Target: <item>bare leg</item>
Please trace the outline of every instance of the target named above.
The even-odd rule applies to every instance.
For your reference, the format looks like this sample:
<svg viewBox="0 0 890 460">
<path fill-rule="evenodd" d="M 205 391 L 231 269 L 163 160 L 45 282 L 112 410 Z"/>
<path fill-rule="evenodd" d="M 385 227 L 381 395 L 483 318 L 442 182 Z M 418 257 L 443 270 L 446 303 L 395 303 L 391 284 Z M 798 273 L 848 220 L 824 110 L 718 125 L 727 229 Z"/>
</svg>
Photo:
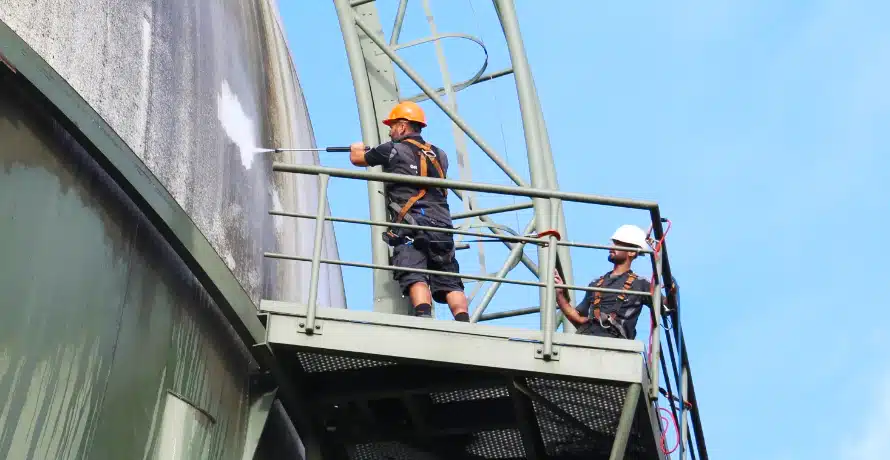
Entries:
<svg viewBox="0 0 890 460">
<path fill-rule="evenodd" d="M 432 305 L 432 299 L 429 287 L 426 282 L 416 282 L 409 287 L 409 297 L 413 306 L 416 307 L 422 304 Z"/>
<path fill-rule="evenodd" d="M 461 313 L 468 314 L 468 299 L 463 291 L 450 291 L 446 296 L 446 301 L 454 317 Z"/>
</svg>

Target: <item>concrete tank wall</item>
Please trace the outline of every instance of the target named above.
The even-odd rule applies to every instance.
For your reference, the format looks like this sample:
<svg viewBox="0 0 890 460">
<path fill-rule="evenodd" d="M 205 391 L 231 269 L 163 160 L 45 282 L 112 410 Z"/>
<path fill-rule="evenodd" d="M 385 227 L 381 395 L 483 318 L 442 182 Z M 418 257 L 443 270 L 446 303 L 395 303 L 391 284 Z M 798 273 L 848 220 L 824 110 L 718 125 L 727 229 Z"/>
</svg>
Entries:
<svg viewBox="0 0 890 460">
<path fill-rule="evenodd" d="M 72 138 L 17 88 L 0 75 L 0 286 L 0 459 L 186 459 L 241 460 L 249 430 L 250 374 L 258 367 L 208 296 L 176 254 L 126 196 Z M 286 457 L 300 459 L 295 439 L 282 444 L 280 438 L 263 441 L 290 448 Z M 270 426 L 289 426 L 289 421 L 278 413 Z"/>
<path fill-rule="evenodd" d="M 249 436 L 261 433 L 251 426 L 251 373 L 258 367 L 194 276 L 128 198 L 70 136 L 33 100 L 0 76 L 0 331 L 0 459 L 241 459 Z M 273 0 L 0 0 L 0 20 L 10 26 L 84 97 L 158 177 L 214 247 L 255 303 L 264 298 L 301 301 L 308 296 L 309 263 L 263 261 L 263 251 L 312 255 L 313 222 L 267 216 L 271 208 L 313 213 L 316 201 L 315 178 L 271 173 L 271 156 L 254 153 L 258 147 L 313 147 L 311 124 Z M 292 426 L 277 402 L 254 458 L 302 458 Z M 318 299 L 322 306 L 345 307 L 342 280 L 337 267 L 323 267 Z M 328 224 L 323 257 L 338 258 L 332 227 Z M 318 161 L 310 156 L 288 154 L 275 159 L 292 162 Z"/>
<path fill-rule="evenodd" d="M 304 302 L 308 295 L 309 263 L 263 260 L 263 251 L 312 255 L 313 221 L 267 216 L 270 208 L 314 213 L 317 178 L 271 173 L 272 155 L 255 153 L 261 147 L 312 147 L 314 140 L 305 103 L 273 0 L 3 0 L 0 19 L 11 27 L 82 95 L 134 150 L 173 195 L 224 260 L 256 304 L 262 298 Z M 321 306 L 346 307 L 339 267 L 323 266 L 318 300 Z M 332 226 L 328 223 L 323 257 L 338 258 Z M 311 154 L 277 155 L 278 159 L 291 162 L 317 162 Z"/>
</svg>

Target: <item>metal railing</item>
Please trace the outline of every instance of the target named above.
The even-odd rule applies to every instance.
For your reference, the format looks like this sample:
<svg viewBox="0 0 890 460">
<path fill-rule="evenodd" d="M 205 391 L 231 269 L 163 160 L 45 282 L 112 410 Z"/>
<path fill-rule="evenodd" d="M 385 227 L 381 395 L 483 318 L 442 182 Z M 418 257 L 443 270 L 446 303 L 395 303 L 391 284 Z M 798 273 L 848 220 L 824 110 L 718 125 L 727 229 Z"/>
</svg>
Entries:
<svg viewBox="0 0 890 460">
<path fill-rule="evenodd" d="M 316 323 L 318 284 L 321 263 L 390 271 L 410 272 L 431 275 L 458 276 L 463 279 L 544 288 L 539 307 L 482 315 L 494 292 L 490 291 L 473 313 L 472 322 L 540 312 L 542 319 L 542 359 L 553 360 L 554 317 L 557 309 L 556 288 L 589 292 L 622 293 L 651 297 L 651 316 L 654 326 L 651 333 L 647 369 L 651 383 L 649 398 L 654 402 L 659 396 L 661 372 L 664 378 L 667 395 L 674 418 L 681 424 L 681 444 L 688 444 L 690 453 L 695 458 L 693 446 L 687 432 L 686 416 L 691 396 L 694 408 L 694 390 L 681 330 L 675 295 L 669 295 L 662 303 L 662 286 L 673 279 L 669 271 L 660 212 L 655 202 L 540 189 L 394 174 L 362 170 L 340 169 L 321 166 L 274 162 L 273 171 L 318 176 L 318 201 L 315 215 L 273 210 L 272 215 L 316 220 L 312 257 L 268 252 L 264 254 L 267 258 L 311 262 L 310 287 L 305 328 L 307 334 L 314 334 Z M 549 233 L 544 236 L 492 234 L 455 229 L 326 216 L 329 177 L 345 178 L 393 184 L 397 183 L 410 185 L 564 201 L 645 210 L 649 212 L 655 239 L 660 242 L 658 250 L 646 249 L 638 251 L 649 255 L 654 275 L 650 292 L 556 283 L 554 276 L 556 269 L 556 251 L 558 247 L 627 250 L 617 246 L 561 241 L 555 234 Z M 322 238 L 325 221 L 432 231 L 518 243 L 514 247 L 510 257 L 515 263 L 525 244 L 537 245 L 547 250 L 546 266 L 538 267 L 538 281 L 526 281 L 505 278 L 507 270 L 502 270 L 494 276 L 462 274 L 428 269 L 407 268 L 378 264 L 321 258 Z M 662 321 L 664 317 L 672 318 L 674 337 L 666 333 L 672 373 L 668 369 L 668 363 L 661 348 Z M 707 457 L 697 409 L 692 414 L 697 450 Z M 508 207 L 491 208 L 490 212 L 503 212 L 523 205 L 512 205 Z M 672 383 L 677 385 L 680 403 L 676 408 Z"/>
</svg>

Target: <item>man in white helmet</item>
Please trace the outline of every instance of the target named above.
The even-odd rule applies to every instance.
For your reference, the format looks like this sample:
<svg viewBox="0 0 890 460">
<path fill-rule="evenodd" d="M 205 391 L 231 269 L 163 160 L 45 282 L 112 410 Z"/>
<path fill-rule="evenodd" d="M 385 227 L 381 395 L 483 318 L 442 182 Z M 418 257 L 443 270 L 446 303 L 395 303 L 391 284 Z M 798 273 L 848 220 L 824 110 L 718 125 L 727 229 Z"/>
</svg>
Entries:
<svg viewBox="0 0 890 460">
<path fill-rule="evenodd" d="M 636 335 L 636 325 L 643 305 L 651 306 L 651 297 L 646 296 L 603 292 L 588 292 L 576 308 L 572 306 L 564 289 L 557 289 L 557 303 L 564 315 L 577 329 L 580 334 L 629 339 L 634 339 Z M 639 249 L 650 249 L 645 232 L 635 225 L 621 225 L 612 236 L 614 246 L 627 247 L 627 250 L 609 250 L 608 260 L 613 264 L 613 269 L 588 286 L 594 287 L 650 292 L 650 281 L 641 278 L 631 270 L 632 263 L 640 254 Z M 563 284 L 561 278 L 556 273 L 556 283 Z"/>
</svg>

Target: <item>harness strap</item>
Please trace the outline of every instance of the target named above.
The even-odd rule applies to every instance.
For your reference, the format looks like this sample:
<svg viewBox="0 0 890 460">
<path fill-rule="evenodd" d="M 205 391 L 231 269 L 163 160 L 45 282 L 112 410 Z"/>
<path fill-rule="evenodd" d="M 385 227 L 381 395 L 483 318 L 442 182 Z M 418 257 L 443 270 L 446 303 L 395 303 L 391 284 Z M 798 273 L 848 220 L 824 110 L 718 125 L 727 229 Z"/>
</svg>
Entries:
<svg viewBox="0 0 890 460">
<path fill-rule="evenodd" d="M 421 151 L 414 151 L 418 155 L 419 171 L 420 177 L 428 177 L 428 172 L 427 159 L 432 164 L 438 173 L 439 177 L 445 179 L 445 174 L 432 149 L 432 145 L 428 143 L 423 144 L 413 139 L 403 139 L 403 141 L 411 144 L 417 147 Z M 400 210 L 395 222 L 400 223 L 416 203 L 418 201 L 426 195 L 427 191 L 426 187 L 421 187 L 418 192 L 405 203 Z M 447 197 L 447 189 L 441 189 L 441 193 Z"/>
<path fill-rule="evenodd" d="M 599 305 L 601 302 L 601 292 L 597 291 L 594 294 L 594 298 L 592 303 L 593 309 L 593 316 L 598 320 L 600 320 L 600 310 Z M 636 274 L 631 271 L 623 285 L 622 290 L 626 291 L 630 289 L 637 278 Z M 605 275 L 599 279 L 595 285 L 595 287 L 602 287 L 605 281 Z M 619 301 L 623 301 L 626 297 L 625 293 L 620 293 L 617 297 Z M 618 316 L 614 313 L 610 313 L 610 318 L 613 322 Z"/>
</svg>

